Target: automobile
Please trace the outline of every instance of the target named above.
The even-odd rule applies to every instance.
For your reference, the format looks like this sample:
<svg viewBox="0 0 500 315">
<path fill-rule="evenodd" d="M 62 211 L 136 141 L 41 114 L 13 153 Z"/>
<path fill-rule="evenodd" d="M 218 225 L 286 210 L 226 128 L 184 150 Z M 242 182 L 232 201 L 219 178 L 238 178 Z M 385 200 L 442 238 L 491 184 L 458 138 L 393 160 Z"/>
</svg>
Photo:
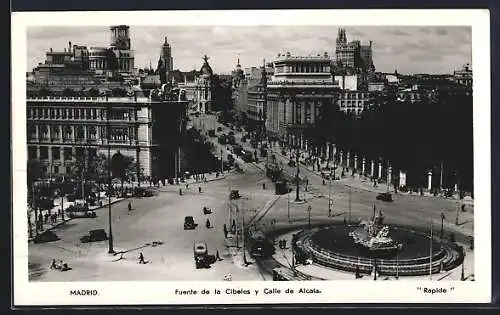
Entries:
<svg viewBox="0 0 500 315">
<path fill-rule="evenodd" d="M 185 216 L 184 223 L 184 230 L 191 230 L 196 228 L 197 224 L 195 224 L 193 216 Z"/>
<path fill-rule="evenodd" d="M 221 132 L 223 130 L 222 127 L 218 127 L 217 130 L 217 132 Z"/>
<path fill-rule="evenodd" d="M 69 212 L 68 216 L 71 218 L 94 218 L 96 217 L 96 213 L 97 212 L 93 211 L 78 209 L 74 209 L 76 210 L 69 211 Z"/>
<path fill-rule="evenodd" d="M 241 197 L 239 193 L 239 190 L 231 190 L 230 196 L 230 200 L 240 199 L 239 198 Z"/>
<path fill-rule="evenodd" d="M 133 196 L 136 197 L 151 197 L 154 195 L 152 191 L 148 189 L 141 187 L 134 187 Z"/>
<path fill-rule="evenodd" d="M 208 132 L 208 135 L 213 138 L 214 137 L 216 137 L 215 130 L 214 129 L 210 129 Z"/>
<path fill-rule="evenodd" d="M 377 195 L 376 199 L 379 200 L 387 202 L 391 202 L 393 201 L 392 196 L 392 194 L 387 192 L 385 193 L 381 193 Z"/>
<path fill-rule="evenodd" d="M 88 234 L 81 237 L 80 240 L 83 243 L 96 242 L 101 241 L 108 240 L 108 237 L 104 229 L 97 229 L 95 230 L 90 230 Z"/>
<path fill-rule="evenodd" d="M 193 247 L 194 257 L 196 269 L 205 268 L 209 268 L 211 264 L 215 262 L 216 260 L 215 256 L 214 255 L 210 255 L 208 254 L 208 250 L 206 242 L 202 242 L 198 241 L 199 242 L 194 242 Z"/>
<path fill-rule="evenodd" d="M 245 162 L 250 163 L 254 161 L 254 154 L 252 152 L 246 151 L 244 152 L 242 157 Z"/>
<path fill-rule="evenodd" d="M 290 159 L 288 163 L 288 166 L 293 167 L 297 166 L 296 165 L 296 162 L 295 161 Z"/>
<path fill-rule="evenodd" d="M 50 242 L 60 240 L 60 239 L 53 231 L 49 230 L 39 234 L 35 237 L 33 241 L 35 244 L 42 243 Z"/>
<path fill-rule="evenodd" d="M 211 214 L 212 212 L 213 211 L 209 208 L 205 206 L 203 208 L 203 214 Z"/>
</svg>

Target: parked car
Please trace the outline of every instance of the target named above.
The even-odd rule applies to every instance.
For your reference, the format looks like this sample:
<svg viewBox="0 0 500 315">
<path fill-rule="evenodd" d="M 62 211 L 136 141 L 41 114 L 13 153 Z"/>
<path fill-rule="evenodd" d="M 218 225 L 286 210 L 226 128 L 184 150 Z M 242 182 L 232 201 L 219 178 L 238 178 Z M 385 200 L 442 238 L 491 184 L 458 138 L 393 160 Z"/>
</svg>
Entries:
<svg viewBox="0 0 500 315">
<path fill-rule="evenodd" d="M 49 242 L 60 240 L 60 238 L 52 231 L 49 230 L 39 234 L 33 240 L 35 244 Z"/>
<path fill-rule="evenodd" d="M 184 230 L 191 230 L 196 228 L 197 224 L 195 224 L 194 219 L 192 216 L 186 216 L 184 220 Z"/>
<path fill-rule="evenodd" d="M 296 162 L 295 161 L 290 159 L 288 163 L 288 166 L 293 167 L 297 166 L 296 165 Z"/>
<path fill-rule="evenodd" d="M 391 202 L 393 201 L 391 193 L 385 192 L 387 193 L 381 193 L 377 195 L 376 199 L 379 200 L 387 202 Z"/>
<path fill-rule="evenodd" d="M 88 234 L 81 237 L 80 239 L 82 243 L 95 242 L 101 241 L 108 240 L 108 237 L 104 229 L 97 229 L 95 230 L 90 230 Z"/>
</svg>

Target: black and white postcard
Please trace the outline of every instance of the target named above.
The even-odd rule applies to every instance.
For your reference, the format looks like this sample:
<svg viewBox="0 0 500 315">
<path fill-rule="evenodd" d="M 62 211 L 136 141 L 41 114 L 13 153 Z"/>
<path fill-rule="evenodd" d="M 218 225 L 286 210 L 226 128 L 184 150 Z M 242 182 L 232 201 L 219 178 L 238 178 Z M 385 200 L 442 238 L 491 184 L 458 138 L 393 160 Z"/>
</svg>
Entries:
<svg viewBox="0 0 500 315">
<path fill-rule="evenodd" d="M 16 306 L 35 305 L 260 304 L 405 302 L 410 303 L 489 302 L 491 297 L 490 112 L 490 59 L 489 12 L 484 10 L 320 10 L 267 11 L 43 12 L 12 14 L 12 109 L 14 277 L 14 302 Z"/>
</svg>

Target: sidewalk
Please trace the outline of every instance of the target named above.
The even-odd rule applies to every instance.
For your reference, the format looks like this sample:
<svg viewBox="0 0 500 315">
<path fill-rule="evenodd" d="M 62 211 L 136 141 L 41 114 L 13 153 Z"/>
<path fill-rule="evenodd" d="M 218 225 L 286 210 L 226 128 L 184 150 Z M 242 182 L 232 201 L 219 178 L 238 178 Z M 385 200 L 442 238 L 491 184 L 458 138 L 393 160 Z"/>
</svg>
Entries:
<svg viewBox="0 0 500 315">
<path fill-rule="evenodd" d="M 49 217 L 46 223 L 43 224 L 43 230 L 38 229 L 38 233 L 41 234 L 50 230 L 51 230 L 60 225 L 71 220 L 71 219 L 66 211 L 69 207 L 74 205 L 76 202 L 70 202 L 65 198 L 63 205 L 64 211 L 64 222 L 61 215 L 57 215 L 55 222 L 52 222 L 50 215 L 53 214 L 58 214 L 58 211 L 61 210 L 61 198 L 57 198 L 59 199 L 54 200 L 54 207 L 50 210 L 37 211 L 39 215 L 41 212 L 43 216 L 49 213 Z M 35 211 L 31 208 L 27 211 L 29 211 L 31 226 L 33 233 L 35 235 Z M 93 211 L 108 206 L 108 199 L 107 197 L 100 200 L 103 201 L 102 206 L 89 206 L 89 211 Z M 121 198 L 111 197 L 111 204 L 124 200 L 126 198 Z M 28 241 L 31 241 L 35 238 L 33 237 L 28 237 Z M 27 231 L 29 234 L 29 226 Z"/>
<path fill-rule="evenodd" d="M 364 190 L 379 193 L 387 192 L 387 184 L 383 181 L 379 182 L 374 188 L 373 183 L 369 177 L 358 174 L 351 175 L 352 169 L 346 169 L 345 176 L 338 180 L 334 180 L 347 186 Z M 311 165 L 306 165 L 305 163 L 308 153 L 300 150 L 300 155 L 305 157 L 298 160 L 302 168 L 318 176 L 321 176 L 321 172 Z M 458 195 L 454 194 L 452 197 L 446 198 L 441 195 L 436 196 L 429 192 L 424 192 L 423 196 L 433 198 L 439 198 L 451 200 L 459 200 Z M 462 201 L 468 210 L 473 212 L 474 204 L 474 200 L 469 197 L 465 197 Z M 284 158 L 288 159 L 288 157 L 281 154 L 282 147 L 277 146 L 271 148 L 272 152 L 281 156 Z M 419 195 L 419 192 L 405 193 L 398 191 L 398 194 Z M 340 177 L 342 171 L 338 170 L 336 172 L 336 177 Z M 319 168 L 323 169 L 326 168 L 326 163 L 322 163 Z M 393 191 L 394 187 L 390 187 L 388 191 Z"/>
</svg>

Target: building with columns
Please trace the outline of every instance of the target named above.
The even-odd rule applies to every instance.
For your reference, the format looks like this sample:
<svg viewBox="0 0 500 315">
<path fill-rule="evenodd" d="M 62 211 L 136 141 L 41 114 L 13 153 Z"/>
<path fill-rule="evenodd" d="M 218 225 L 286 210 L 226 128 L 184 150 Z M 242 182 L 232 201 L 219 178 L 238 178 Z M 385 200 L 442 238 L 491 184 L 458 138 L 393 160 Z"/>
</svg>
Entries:
<svg viewBox="0 0 500 315">
<path fill-rule="evenodd" d="M 267 84 L 267 92 L 266 129 L 269 135 L 276 137 L 293 145 L 307 146 L 303 133 L 289 132 L 293 128 L 304 128 L 309 125 L 314 125 L 317 120 L 321 119 L 322 106 L 326 101 L 334 104 L 339 92 L 339 86 L 334 81 L 331 71 L 331 58 L 327 53 L 311 56 L 293 56 L 289 52 L 279 55 L 274 62 L 274 74 Z"/>
<path fill-rule="evenodd" d="M 71 174 L 78 156 L 88 159 L 99 154 L 108 155 L 108 145 L 112 153 L 110 158 L 119 153 L 132 158 L 138 167 L 136 175 L 159 178 L 172 177 L 177 170 L 175 155 L 178 151 L 179 141 L 184 125 L 187 102 L 179 101 L 153 101 L 149 98 L 139 96 L 137 92 L 134 96 L 128 97 L 36 97 L 28 98 L 26 110 L 27 120 L 27 151 L 29 160 L 38 160 L 42 163 L 44 176 Z M 170 128 L 167 133 L 165 125 Z"/>
</svg>

